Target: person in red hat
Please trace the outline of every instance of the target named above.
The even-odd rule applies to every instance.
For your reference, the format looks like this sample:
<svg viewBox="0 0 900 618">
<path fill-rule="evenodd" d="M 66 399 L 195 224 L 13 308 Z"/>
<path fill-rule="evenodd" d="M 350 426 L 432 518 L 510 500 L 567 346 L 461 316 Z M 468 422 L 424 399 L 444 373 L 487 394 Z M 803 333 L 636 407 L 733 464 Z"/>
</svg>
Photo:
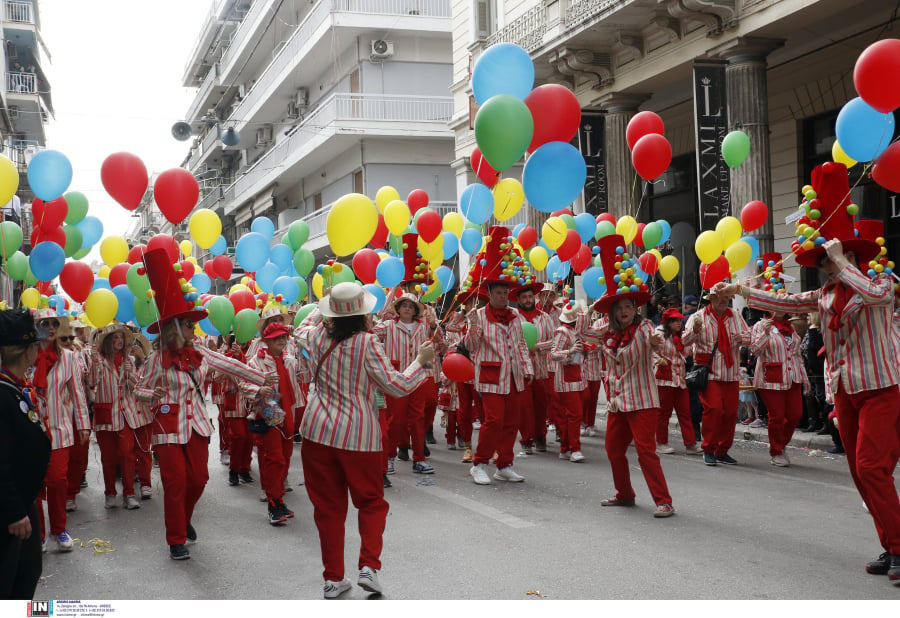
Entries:
<svg viewBox="0 0 900 618">
<path fill-rule="evenodd" d="M 753 309 L 789 313 L 818 312 L 821 317 L 827 362 L 826 385 L 833 394 L 837 423 L 853 480 L 874 522 L 883 553 L 865 566 L 868 573 L 887 574 L 892 583 L 900 583 L 900 499 L 892 476 L 900 457 L 900 352 L 892 338 L 892 317 L 894 305 L 894 291 L 890 275 L 876 272 L 872 279 L 859 269 L 878 260 L 883 251 L 879 244 L 854 230 L 847 170 L 842 163 L 824 163 L 813 170 L 811 182 L 814 198 L 807 192 L 807 200 L 816 199 L 821 223 L 816 230 L 816 239 L 805 238 L 795 250 L 797 264 L 820 269 L 828 278 L 824 288 L 798 294 L 776 294 L 738 283 L 719 286 L 724 293 L 741 293 Z"/>
<path fill-rule="evenodd" d="M 214 370 L 263 386 L 277 382 L 277 373 L 263 374 L 234 359 L 226 357 L 203 346 L 194 346 L 194 324 L 208 315 L 206 311 L 196 307 L 194 294 L 183 279 L 179 281 L 165 248 L 145 252 L 143 261 L 159 314 L 159 319 L 146 328 L 150 334 L 159 334 L 159 349 L 145 361 L 142 374 L 135 390 L 136 397 L 151 404 L 154 415 L 152 440 L 160 462 L 160 473 L 164 491 L 164 510 L 166 537 L 172 560 L 183 560 L 191 557 L 184 542 L 196 540 L 197 535 L 192 523 L 193 510 L 208 480 L 209 443 L 213 428 L 208 417 L 201 388 L 209 371 Z"/>
<path fill-rule="evenodd" d="M 594 311 L 609 314 L 606 328 L 595 329 L 588 325 L 582 313 L 575 328 L 585 337 L 601 342 L 607 361 L 610 398 L 607 407 L 606 453 L 611 466 L 616 493 L 614 497 L 601 501 L 601 506 L 634 506 L 635 493 L 631 483 L 626 451 L 633 440 L 638 456 L 638 461 L 656 506 L 654 517 L 661 518 L 672 516 L 675 512 L 655 444 L 655 433 L 659 409 L 659 396 L 653 369 L 653 350 L 663 345 L 663 337 L 655 332 L 651 321 L 642 317 L 638 309 L 650 299 L 646 282 L 635 280 L 631 268 L 631 256 L 626 253 L 626 243 L 621 235 L 608 235 L 598 241 L 607 292 L 593 304 Z"/>
<path fill-rule="evenodd" d="M 558 319 L 560 325 L 555 332 L 549 359 L 557 363 L 558 367 L 554 377 L 554 387 L 561 411 L 557 425 L 557 432 L 561 439 L 559 458 L 576 463 L 584 462 L 585 458 L 581 451 L 580 432 L 583 415 L 582 394 L 587 387 L 582 374 L 582 366 L 584 358 L 584 345 L 581 336 L 574 330 L 580 307 L 573 300 L 564 305 Z"/>
<path fill-rule="evenodd" d="M 681 336 L 684 317 L 675 307 L 663 311 L 660 327 L 664 338 L 663 346 L 656 352 L 655 361 L 656 365 L 655 374 L 659 390 L 660 404 L 658 421 L 656 433 L 657 453 L 664 454 L 674 453 L 674 449 L 668 445 L 669 422 L 673 409 L 675 410 L 687 454 L 702 454 L 702 450 L 696 442 L 696 436 L 691 420 L 689 394 L 685 380 L 685 347 Z"/>
<path fill-rule="evenodd" d="M 463 382 L 455 382 L 458 403 L 457 412 L 457 420 L 458 432 L 463 444 L 464 452 L 461 458 L 461 463 L 471 463 L 474 458 L 473 447 L 473 421 L 484 417 L 481 396 L 474 390 L 474 379 Z M 456 300 L 460 305 L 460 310 L 452 315 L 447 323 L 447 344 L 449 349 L 458 351 L 469 357 L 471 356 L 464 343 L 468 327 L 467 315 L 483 306 L 487 299 L 486 295 L 476 286 L 464 289 L 458 293 Z"/>
</svg>

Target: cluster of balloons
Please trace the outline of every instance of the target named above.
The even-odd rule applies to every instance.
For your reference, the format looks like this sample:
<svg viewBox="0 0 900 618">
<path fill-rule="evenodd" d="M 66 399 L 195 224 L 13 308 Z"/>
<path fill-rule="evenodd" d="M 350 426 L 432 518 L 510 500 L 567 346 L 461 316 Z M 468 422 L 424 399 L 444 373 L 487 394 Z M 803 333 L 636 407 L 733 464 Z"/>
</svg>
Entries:
<svg viewBox="0 0 900 618">
<path fill-rule="evenodd" d="M 672 158 L 672 150 L 670 144 L 664 135 L 665 130 L 663 121 L 656 113 L 648 111 L 644 111 L 636 114 L 629 122 L 626 128 L 626 141 L 631 152 L 633 166 L 640 177 L 647 181 L 651 181 L 657 178 L 668 168 Z"/>
<path fill-rule="evenodd" d="M 707 230 L 698 235 L 695 241 L 695 251 L 701 263 L 699 272 L 701 285 L 708 289 L 749 265 L 759 254 L 759 241 L 746 233 L 756 230 L 766 222 L 769 214 L 767 206 L 762 201 L 751 201 L 742 208 L 740 219 L 729 215 L 718 222 L 715 230 Z"/>
</svg>

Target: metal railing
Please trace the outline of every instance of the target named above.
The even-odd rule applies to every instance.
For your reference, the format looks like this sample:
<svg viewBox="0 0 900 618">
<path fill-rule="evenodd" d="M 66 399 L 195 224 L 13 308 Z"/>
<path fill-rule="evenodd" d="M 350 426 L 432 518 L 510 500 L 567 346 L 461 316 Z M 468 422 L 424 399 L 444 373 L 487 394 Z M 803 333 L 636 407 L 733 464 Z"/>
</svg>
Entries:
<svg viewBox="0 0 900 618">
<path fill-rule="evenodd" d="M 34 18 L 33 7 L 30 2 L 10 1 L 4 2 L 4 21 L 31 24 L 35 23 Z"/>
<path fill-rule="evenodd" d="M 198 90 L 195 96 L 191 107 L 188 113 L 188 119 L 192 120 L 206 110 L 201 109 L 209 93 L 218 82 L 219 64 L 215 63 L 209 70 Z"/>
<path fill-rule="evenodd" d="M 212 188 L 199 202 L 196 208 L 201 209 L 210 208 L 223 197 L 223 188 L 221 185 Z"/>
<path fill-rule="evenodd" d="M 39 143 L 35 140 L 21 140 L 7 139 L 5 154 L 16 166 L 19 172 L 25 172 L 33 156 L 40 152 L 41 148 Z"/>
<path fill-rule="evenodd" d="M 219 21 L 218 17 L 219 9 L 225 0 L 215 0 L 211 4 L 210 8 L 200 32 L 189 55 L 184 68 L 185 72 L 190 67 L 194 57 L 198 54 L 201 43 L 204 41 L 204 35 L 213 25 Z"/>
<path fill-rule="evenodd" d="M 38 81 L 36 73 L 18 72 L 6 72 L 6 91 L 10 93 L 19 93 L 38 94 L 38 89 L 37 87 Z"/>
<path fill-rule="evenodd" d="M 355 13 L 389 15 L 408 15 L 447 18 L 451 18 L 451 3 L 447 0 L 333 0 L 334 11 Z"/>
<path fill-rule="evenodd" d="M 509 42 L 517 44 L 527 51 L 532 51 L 538 48 L 543 42 L 543 38 L 548 28 L 547 12 L 544 4 L 540 3 L 487 38 L 487 46 L 502 42 Z"/>
<path fill-rule="evenodd" d="M 565 12 L 565 24 L 567 28 L 575 26 L 587 20 L 600 17 L 605 13 L 609 12 L 617 6 L 627 4 L 627 0 L 570 0 L 569 5 Z"/>
<path fill-rule="evenodd" d="M 223 48 L 221 64 L 223 68 L 230 67 L 231 63 L 236 62 L 236 57 L 244 47 L 243 43 L 250 38 L 249 31 L 257 16 L 261 12 L 270 10 L 273 2 L 264 0 L 255 0 L 252 4 L 249 10 L 233 33 L 227 43 L 227 47 Z"/>
</svg>

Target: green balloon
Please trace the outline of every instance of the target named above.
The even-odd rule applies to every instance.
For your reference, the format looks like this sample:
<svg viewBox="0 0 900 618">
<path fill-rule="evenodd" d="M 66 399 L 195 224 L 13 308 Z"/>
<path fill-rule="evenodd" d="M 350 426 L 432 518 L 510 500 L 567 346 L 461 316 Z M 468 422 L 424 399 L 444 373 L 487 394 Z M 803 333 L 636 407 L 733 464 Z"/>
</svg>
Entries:
<svg viewBox="0 0 900 618">
<path fill-rule="evenodd" d="M 302 248 L 295 251 L 293 258 L 293 265 L 299 276 L 306 277 L 310 274 L 315 266 L 315 258 L 313 252 Z"/>
<path fill-rule="evenodd" d="M 307 299 L 308 291 L 308 286 L 306 280 L 300 277 L 293 277 L 294 281 L 297 283 L 299 291 L 297 298 L 297 301 L 304 301 Z"/>
<path fill-rule="evenodd" d="M 568 229 L 573 230 L 577 230 L 577 224 L 574 217 L 568 214 L 563 214 L 559 216 L 565 223 Z"/>
<path fill-rule="evenodd" d="M 145 298 L 146 294 L 150 287 L 149 281 L 145 274 L 143 275 L 138 274 L 138 270 L 143 268 L 143 263 L 138 263 L 130 266 L 126 274 L 126 283 L 130 291 L 139 299 Z"/>
<path fill-rule="evenodd" d="M 298 327 L 302 322 L 317 306 L 316 304 L 308 304 L 299 309 L 294 319 L 294 328 Z"/>
<path fill-rule="evenodd" d="M 26 287 L 31 287 L 35 286 L 38 282 L 37 276 L 33 273 L 29 265 L 24 281 Z"/>
<path fill-rule="evenodd" d="M 538 335 L 536 327 L 532 323 L 525 321 L 522 322 L 522 327 L 525 340 L 528 349 L 531 350 L 536 344 Z"/>
<path fill-rule="evenodd" d="M 749 137 L 742 131 L 730 131 L 723 140 L 721 148 L 723 157 L 726 163 L 730 168 L 734 169 L 740 166 L 746 159 L 749 154 L 751 145 Z"/>
<path fill-rule="evenodd" d="M 489 98 L 478 111 L 475 120 L 475 135 L 477 144 L 483 156 L 493 168 L 499 172 L 506 171 L 524 155 L 532 139 L 534 130 L 534 122 L 530 111 L 523 101 L 511 95 L 502 94 Z"/>
<path fill-rule="evenodd" d="M 145 328 L 159 319 L 159 314 L 155 299 L 148 299 L 144 296 L 134 298 L 133 305 L 135 317 L 139 326 Z"/>
<path fill-rule="evenodd" d="M 23 281 L 27 276 L 29 268 L 28 258 L 20 251 L 16 251 L 6 260 L 6 269 L 9 276 L 16 281 Z"/>
<path fill-rule="evenodd" d="M 595 239 L 598 240 L 603 237 L 614 234 L 616 233 L 616 229 L 614 224 L 609 221 L 603 221 L 597 224 L 595 234 Z"/>
<path fill-rule="evenodd" d="M 66 236 L 66 241 L 64 251 L 66 257 L 73 257 L 81 250 L 83 242 L 83 235 L 80 228 L 74 225 L 64 225 L 63 230 Z"/>
<path fill-rule="evenodd" d="M 340 272 L 334 272 L 332 276 L 332 286 L 344 282 L 352 282 L 356 279 L 355 275 L 350 267 L 345 265 Z"/>
<path fill-rule="evenodd" d="M 68 207 L 68 213 L 64 220 L 66 224 L 73 225 L 83 220 L 87 213 L 89 205 L 87 198 L 83 193 L 76 191 L 72 191 L 64 194 Z"/>
<path fill-rule="evenodd" d="M 83 248 L 78 251 L 72 256 L 74 260 L 79 260 L 85 257 L 89 254 L 91 249 L 89 248 Z"/>
<path fill-rule="evenodd" d="M 233 304 L 227 298 L 220 296 L 216 296 L 209 300 L 206 306 L 210 321 L 217 330 L 224 335 L 230 332 L 235 318 L 235 312 Z"/>
<path fill-rule="evenodd" d="M 420 297 L 420 301 L 427 303 L 435 301 L 443 292 L 442 284 L 439 280 L 435 279 L 434 283 L 430 286 L 429 286 L 427 292 Z"/>
<path fill-rule="evenodd" d="M 23 235 L 21 227 L 17 224 L 11 221 L 3 221 L 0 225 L 0 253 L 3 259 L 7 259 L 22 247 Z"/>
<path fill-rule="evenodd" d="M 642 234 L 643 242 L 643 246 L 648 249 L 653 248 L 659 245 L 663 234 L 663 228 L 655 221 L 646 224 Z"/>
<path fill-rule="evenodd" d="M 291 223 L 286 237 L 289 237 L 291 247 L 296 250 L 301 248 L 304 243 L 308 240 L 310 232 L 308 224 L 305 221 L 299 220 Z"/>
<path fill-rule="evenodd" d="M 257 329 L 256 325 L 259 318 L 258 314 L 254 309 L 244 308 L 235 315 L 233 326 L 237 342 L 242 344 L 247 342 L 257 335 Z"/>
</svg>

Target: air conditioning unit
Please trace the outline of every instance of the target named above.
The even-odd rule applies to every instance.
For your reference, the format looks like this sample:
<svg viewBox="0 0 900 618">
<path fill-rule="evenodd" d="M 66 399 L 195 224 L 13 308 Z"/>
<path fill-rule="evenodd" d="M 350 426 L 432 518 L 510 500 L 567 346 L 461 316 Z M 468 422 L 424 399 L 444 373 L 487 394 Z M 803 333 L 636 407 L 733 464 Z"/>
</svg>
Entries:
<svg viewBox="0 0 900 618">
<path fill-rule="evenodd" d="M 388 58 L 394 55 L 394 46 L 393 42 L 380 39 L 376 40 L 371 40 L 370 55 L 372 59 L 383 59 Z"/>
<path fill-rule="evenodd" d="M 300 112 L 298 104 L 290 100 L 287 107 L 287 118 L 291 120 L 299 119 L 300 115 Z"/>
<path fill-rule="evenodd" d="M 273 139 L 273 129 L 271 125 L 268 125 L 257 129 L 257 146 L 263 146 L 267 145 L 271 143 Z"/>
<path fill-rule="evenodd" d="M 296 102 L 298 106 L 308 106 L 309 102 L 309 93 L 308 89 L 304 88 L 298 88 L 296 96 Z"/>
</svg>

